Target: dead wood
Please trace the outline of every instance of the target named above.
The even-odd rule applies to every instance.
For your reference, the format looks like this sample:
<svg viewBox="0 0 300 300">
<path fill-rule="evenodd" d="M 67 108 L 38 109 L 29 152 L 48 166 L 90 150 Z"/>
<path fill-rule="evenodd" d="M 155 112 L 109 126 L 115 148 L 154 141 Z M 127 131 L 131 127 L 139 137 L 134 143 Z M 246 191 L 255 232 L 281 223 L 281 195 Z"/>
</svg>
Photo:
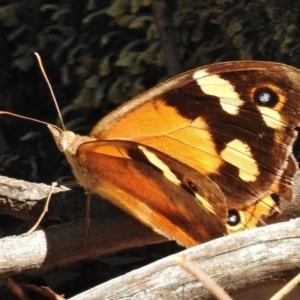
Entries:
<svg viewBox="0 0 300 300">
<path fill-rule="evenodd" d="M 86 258 L 90 258 L 145 245 L 163 242 L 165 239 L 154 232 L 109 203 L 98 197 L 92 201 L 92 218 L 87 235 L 87 224 L 84 219 L 86 194 L 63 189 L 56 189 L 56 194 L 53 195 L 47 219 L 61 220 L 66 219 L 67 223 L 56 224 L 35 232 L 27 236 L 18 235 L 3 237 L 0 241 L 0 279 L 30 269 L 48 268 L 65 264 Z M 43 208 L 43 201 L 49 191 L 49 186 L 32 183 L 0 177 L 1 183 L 6 182 L 0 188 L 0 210 L 26 220 L 36 218 L 41 212 Z M 25 194 L 35 190 L 27 202 L 17 191 L 20 186 Z M 8 188 L 10 183 L 12 187 L 12 194 Z M 22 233 L 26 232 L 28 228 L 25 228 Z"/>
<path fill-rule="evenodd" d="M 0 277 L 3 281 L 7 276 L 28 270 L 35 270 L 48 268 L 61 265 L 79 260 L 116 252 L 121 250 L 165 241 L 166 240 L 107 202 L 97 197 L 92 202 L 92 220 L 87 238 L 86 233 L 86 224 L 84 220 L 86 196 L 82 193 L 68 190 L 64 188 L 57 188 L 52 198 L 49 212 L 47 216 L 47 220 L 54 220 L 59 223 L 37 231 L 28 236 L 10 236 L 0 239 Z M 297 255 L 293 256 L 294 251 L 299 253 L 299 234 L 297 230 L 298 221 L 278 224 L 274 227 L 269 226 L 256 230 L 249 231 L 213 241 L 187 251 L 188 256 L 198 262 L 203 262 L 200 266 L 229 291 L 235 290 L 256 282 L 298 270 L 299 263 Z M 165 299 L 176 299 L 175 292 L 179 295 L 185 294 L 184 298 L 192 300 L 191 294 L 195 288 L 198 293 L 208 293 L 193 278 L 178 267 L 174 265 L 172 258 L 168 258 L 108 282 L 75 299 L 97 299 L 101 298 L 110 299 L 120 299 L 129 293 L 131 299 L 155 299 L 155 295 L 162 294 L 166 295 Z M 0 177 L 0 211 L 25 220 L 35 220 L 43 208 L 43 202 L 48 193 L 49 186 Z M 283 202 L 282 214 L 274 217 L 267 222 L 277 222 L 286 220 L 300 215 L 300 199 L 298 191 L 299 179 L 297 175 L 295 187 L 296 200 L 292 203 Z M 270 257 L 264 255 L 262 260 L 256 261 L 265 251 Z M 276 254 L 270 255 L 270 251 Z M 251 268 L 255 269 L 248 273 Z"/>
<path fill-rule="evenodd" d="M 298 273 L 300 269 L 300 219 L 290 221 L 246 231 L 214 240 L 181 252 L 207 273 L 231 295 L 240 290 L 247 288 L 260 282 L 277 279 Z M 157 299 L 171 300 L 180 299 L 213 299 L 207 289 L 190 274 L 174 262 L 174 255 L 173 255 L 146 266 L 128 273 L 71 298 L 69 300 L 98 299 L 132 299 L 136 300 Z"/>
</svg>

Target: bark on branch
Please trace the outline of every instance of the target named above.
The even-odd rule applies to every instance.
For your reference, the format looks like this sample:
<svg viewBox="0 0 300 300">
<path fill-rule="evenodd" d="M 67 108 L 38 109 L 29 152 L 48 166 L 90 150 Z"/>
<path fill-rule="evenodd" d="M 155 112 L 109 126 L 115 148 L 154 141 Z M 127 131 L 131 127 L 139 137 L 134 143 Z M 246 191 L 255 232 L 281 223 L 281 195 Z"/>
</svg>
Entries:
<svg viewBox="0 0 300 300">
<path fill-rule="evenodd" d="M 0 287 L 6 277 L 28 270 L 38 270 L 61 265 L 79 260 L 116 252 L 122 250 L 165 241 L 166 240 L 107 202 L 97 197 L 92 202 L 92 220 L 87 237 L 85 218 L 85 194 L 68 190 L 64 188 L 57 188 L 52 198 L 49 212 L 47 216 L 48 220 L 54 220 L 59 223 L 37 231 L 28 236 L 10 236 L 0 239 Z M 291 222 L 278 224 L 274 227 L 269 226 L 256 230 L 248 231 L 213 241 L 187 251 L 188 256 L 196 261 L 202 262 L 201 267 L 215 278 L 228 290 L 239 289 L 251 283 L 288 272 L 297 271 L 299 265 L 299 220 Z M 173 259 L 167 258 L 151 265 L 108 282 L 82 296 L 73 299 L 99 299 L 100 295 L 105 295 L 105 299 L 121 299 L 129 294 L 136 299 L 153 299 L 156 294 L 165 295 L 176 292 L 180 295 L 185 294 L 187 299 L 192 298 L 191 294 L 194 288 L 201 299 L 205 299 L 207 292 L 200 284 L 173 263 Z M 25 220 L 35 220 L 42 210 L 43 202 L 49 191 L 49 186 L 0 177 L 0 212 L 12 215 Z M 283 202 L 282 215 L 276 216 L 267 222 L 277 222 L 300 216 L 299 176 L 296 176 L 295 190 L 296 198 L 292 204 Z M 177 299 L 173 293 L 171 299 Z M 145 297 L 145 289 L 149 295 Z M 200 291 L 204 296 L 200 297 Z"/>
<path fill-rule="evenodd" d="M 246 231 L 214 240 L 181 252 L 209 275 L 218 283 L 233 297 L 235 291 L 248 288 L 258 283 L 274 280 L 299 273 L 300 265 L 300 219 L 286 222 Z M 148 300 L 157 299 L 213 299 L 207 289 L 191 275 L 186 273 L 184 269 L 175 264 L 173 255 L 121 276 L 69 299 L 71 300 L 122 299 Z"/>
</svg>

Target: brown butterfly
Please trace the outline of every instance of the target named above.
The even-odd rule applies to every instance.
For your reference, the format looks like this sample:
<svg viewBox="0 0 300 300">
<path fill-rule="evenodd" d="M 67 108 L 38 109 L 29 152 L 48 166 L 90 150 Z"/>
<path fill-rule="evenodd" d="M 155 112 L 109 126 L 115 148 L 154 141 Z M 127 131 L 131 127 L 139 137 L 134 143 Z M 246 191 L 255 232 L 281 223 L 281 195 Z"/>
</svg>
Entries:
<svg viewBox="0 0 300 300">
<path fill-rule="evenodd" d="M 292 199 L 293 176 L 298 168 L 292 152 L 292 146 L 296 136 L 296 131 L 300 118 L 300 88 L 298 84 L 300 70 L 278 63 L 251 61 L 240 61 L 215 64 L 188 71 L 169 80 L 140 95 L 114 111 L 97 123 L 89 136 L 80 136 L 68 131 L 63 131 L 52 125 L 48 126 L 55 139 L 58 147 L 66 156 L 79 183 L 90 192 L 98 194 L 109 200 L 158 232 L 186 247 L 232 232 L 254 227 L 262 215 L 269 215 L 277 209 L 272 197 L 273 193 L 288 200 Z"/>
</svg>

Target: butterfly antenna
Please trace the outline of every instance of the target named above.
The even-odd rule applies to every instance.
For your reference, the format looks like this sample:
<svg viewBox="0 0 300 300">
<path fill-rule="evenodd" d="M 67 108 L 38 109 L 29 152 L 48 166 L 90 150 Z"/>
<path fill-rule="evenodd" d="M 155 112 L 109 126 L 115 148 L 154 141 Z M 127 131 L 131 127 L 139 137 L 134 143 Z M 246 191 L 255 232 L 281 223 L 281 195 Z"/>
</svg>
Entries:
<svg viewBox="0 0 300 300">
<path fill-rule="evenodd" d="M 34 52 L 34 54 L 36 57 L 38 61 L 39 66 L 41 70 L 47 84 L 51 94 L 57 111 L 62 127 L 64 131 L 66 130 L 61 113 L 60 109 L 59 108 L 58 103 L 56 98 L 52 87 L 46 73 L 44 68 L 43 65 L 40 55 L 36 52 Z"/>
</svg>

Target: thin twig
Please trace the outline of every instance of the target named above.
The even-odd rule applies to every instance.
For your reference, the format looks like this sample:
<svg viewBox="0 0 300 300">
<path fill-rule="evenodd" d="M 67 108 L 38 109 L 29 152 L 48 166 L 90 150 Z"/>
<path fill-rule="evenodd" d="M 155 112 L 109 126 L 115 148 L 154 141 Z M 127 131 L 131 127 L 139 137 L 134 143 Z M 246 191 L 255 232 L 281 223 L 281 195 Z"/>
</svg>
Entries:
<svg viewBox="0 0 300 300">
<path fill-rule="evenodd" d="M 284 296 L 291 292 L 291 290 L 295 288 L 296 285 L 300 283 L 300 273 L 296 276 L 283 287 L 283 288 L 270 298 L 270 300 L 279 300 L 283 299 Z"/>
<path fill-rule="evenodd" d="M 217 299 L 222 300 L 233 300 L 225 291 L 224 289 L 213 280 L 202 270 L 198 267 L 191 261 L 183 255 L 176 255 L 175 257 L 175 261 L 176 263 L 184 268 L 192 274 L 201 282 L 214 294 Z"/>
<path fill-rule="evenodd" d="M 32 228 L 23 235 L 29 235 L 38 228 L 49 208 L 49 203 L 51 199 L 51 195 L 52 197 L 54 187 L 58 186 L 56 182 L 53 182 L 49 191 L 49 193 L 45 202 L 44 208 L 38 219 Z"/>
</svg>

